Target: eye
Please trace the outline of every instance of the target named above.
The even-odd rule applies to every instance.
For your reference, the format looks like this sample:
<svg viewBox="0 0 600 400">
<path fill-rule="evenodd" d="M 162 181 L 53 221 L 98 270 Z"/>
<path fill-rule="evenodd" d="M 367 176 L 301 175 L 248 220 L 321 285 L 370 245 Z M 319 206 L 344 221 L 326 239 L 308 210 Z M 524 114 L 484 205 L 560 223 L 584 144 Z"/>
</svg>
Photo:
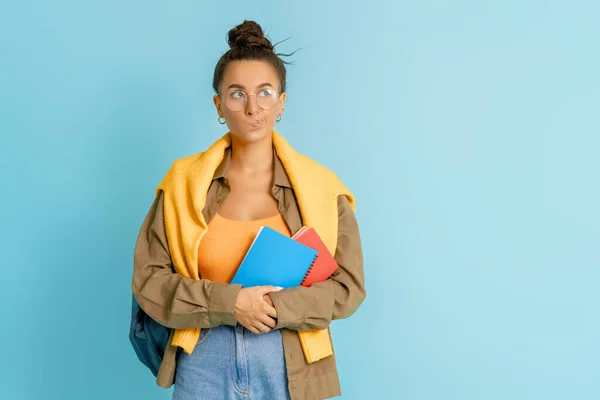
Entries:
<svg viewBox="0 0 600 400">
<path fill-rule="evenodd" d="M 236 91 L 231 93 L 230 92 L 230 96 L 234 99 L 242 99 L 246 97 L 246 94 L 244 92 L 240 91 Z"/>
<path fill-rule="evenodd" d="M 274 94 L 274 90 L 270 89 L 264 89 L 259 92 L 259 96 L 264 97 L 269 97 L 273 95 Z"/>
</svg>

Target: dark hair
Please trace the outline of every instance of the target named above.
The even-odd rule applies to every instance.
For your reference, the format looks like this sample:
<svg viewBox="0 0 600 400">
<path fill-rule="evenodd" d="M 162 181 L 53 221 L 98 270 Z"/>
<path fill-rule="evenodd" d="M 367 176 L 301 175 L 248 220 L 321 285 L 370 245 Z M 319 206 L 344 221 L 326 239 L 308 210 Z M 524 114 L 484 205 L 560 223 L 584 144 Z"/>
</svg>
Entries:
<svg viewBox="0 0 600 400">
<path fill-rule="evenodd" d="M 280 56 L 289 56 L 295 53 L 287 54 L 275 53 L 274 48 L 279 42 L 274 45 L 264 36 L 263 31 L 259 24 L 254 21 L 246 20 L 242 23 L 228 31 L 228 43 L 231 47 L 226 53 L 222 55 L 217 64 L 214 71 L 213 84 L 213 89 L 218 93 L 218 87 L 222 80 L 225 71 L 228 64 L 233 61 L 246 60 L 252 60 L 265 61 L 269 63 L 275 68 L 280 82 L 281 92 L 285 92 L 286 88 L 286 71 L 285 64 L 290 64 L 281 59 Z"/>
</svg>

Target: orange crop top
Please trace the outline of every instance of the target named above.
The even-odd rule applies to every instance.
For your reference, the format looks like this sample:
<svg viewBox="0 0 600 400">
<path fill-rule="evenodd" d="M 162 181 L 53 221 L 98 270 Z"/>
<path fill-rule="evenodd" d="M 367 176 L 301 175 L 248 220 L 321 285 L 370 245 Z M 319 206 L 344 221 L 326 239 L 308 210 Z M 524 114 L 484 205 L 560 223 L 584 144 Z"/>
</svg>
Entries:
<svg viewBox="0 0 600 400">
<path fill-rule="evenodd" d="M 281 213 L 267 218 L 249 221 L 226 219 L 217 212 L 208 225 L 208 229 L 200 243 L 198 250 L 198 270 L 201 279 L 207 279 L 215 282 L 230 283 L 261 226 L 267 226 L 291 238 L 291 233 Z"/>
</svg>

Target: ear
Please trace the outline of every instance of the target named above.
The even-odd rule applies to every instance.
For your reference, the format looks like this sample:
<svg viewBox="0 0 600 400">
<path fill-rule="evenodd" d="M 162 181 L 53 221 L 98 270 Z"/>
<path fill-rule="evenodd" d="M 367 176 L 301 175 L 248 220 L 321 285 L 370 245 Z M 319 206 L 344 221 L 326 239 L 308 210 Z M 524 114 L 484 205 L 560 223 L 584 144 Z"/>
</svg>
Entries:
<svg viewBox="0 0 600 400">
<path fill-rule="evenodd" d="M 213 98 L 213 102 L 216 108 L 219 117 L 225 117 L 222 115 L 221 108 L 221 100 L 220 96 L 216 95 L 214 95 Z"/>
<path fill-rule="evenodd" d="M 288 93 L 284 92 L 280 94 L 279 101 L 278 110 L 277 114 L 282 114 L 284 110 L 284 107 L 287 96 L 287 94 Z"/>
</svg>

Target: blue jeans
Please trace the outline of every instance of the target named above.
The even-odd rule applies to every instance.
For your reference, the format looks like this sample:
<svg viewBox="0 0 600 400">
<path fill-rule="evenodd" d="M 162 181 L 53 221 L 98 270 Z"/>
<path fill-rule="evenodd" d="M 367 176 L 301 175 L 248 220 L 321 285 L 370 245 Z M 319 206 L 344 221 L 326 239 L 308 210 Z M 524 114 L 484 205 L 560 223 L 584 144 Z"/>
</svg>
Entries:
<svg viewBox="0 0 600 400">
<path fill-rule="evenodd" d="M 239 324 L 235 327 L 224 325 L 209 329 L 202 329 L 199 341 L 191 355 L 181 351 L 177 364 L 173 400 L 236 400 L 241 399 L 264 400 L 290 400 L 281 331 L 273 330 L 268 333 L 256 335 Z"/>
</svg>

